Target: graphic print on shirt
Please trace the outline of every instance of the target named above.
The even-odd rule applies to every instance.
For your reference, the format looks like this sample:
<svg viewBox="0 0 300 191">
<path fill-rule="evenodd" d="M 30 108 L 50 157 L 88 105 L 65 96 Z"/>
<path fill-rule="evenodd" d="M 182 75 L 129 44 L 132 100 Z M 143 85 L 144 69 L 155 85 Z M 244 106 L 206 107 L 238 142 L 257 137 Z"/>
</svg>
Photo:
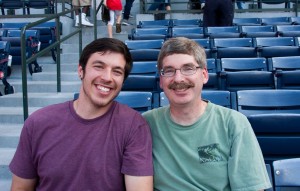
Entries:
<svg viewBox="0 0 300 191">
<path fill-rule="evenodd" d="M 221 155 L 219 145 L 218 143 L 214 143 L 209 145 L 198 147 L 198 151 L 199 159 L 200 163 L 213 162 L 223 161 L 223 159 Z"/>
</svg>

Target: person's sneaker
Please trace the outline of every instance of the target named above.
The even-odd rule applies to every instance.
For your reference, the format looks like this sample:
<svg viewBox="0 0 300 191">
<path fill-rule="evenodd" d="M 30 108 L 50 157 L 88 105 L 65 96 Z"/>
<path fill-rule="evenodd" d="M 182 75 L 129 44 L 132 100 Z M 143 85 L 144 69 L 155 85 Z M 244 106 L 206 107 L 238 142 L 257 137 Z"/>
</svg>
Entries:
<svg viewBox="0 0 300 191">
<path fill-rule="evenodd" d="M 82 25 L 90 27 L 93 27 L 95 25 L 90 22 L 89 21 L 87 18 L 82 18 Z"/>
<path fill-rule="evenodd" d="M 121 24 L 118 24 L 117 22 L 116 27 L 116 33 L 121 33 Z"/>
<path fill-rule="evenodd" d="M 134 16 L 130 14 L 129 17 L 129 18 L 133 18 Z"/>
<path fill-rule="evenodd" d="M 124 19 L 122 22 L 122 26 L 123 25 L 127 26 L 134 25 L 128 21 L 129 20 Z"/>
</svg>

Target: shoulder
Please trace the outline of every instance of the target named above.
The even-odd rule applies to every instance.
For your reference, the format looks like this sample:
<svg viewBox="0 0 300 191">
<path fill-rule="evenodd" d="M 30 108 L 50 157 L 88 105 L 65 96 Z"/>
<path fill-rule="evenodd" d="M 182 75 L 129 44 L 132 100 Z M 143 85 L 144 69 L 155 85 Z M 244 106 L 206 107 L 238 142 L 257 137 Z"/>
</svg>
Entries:
<svg viewBox="0 0 300 191">
<path fill-rule="evenodd" d="M 160 118 L 160 117 L 164 117 L 166 112 L 168 111 L 169 106 L 165 106 L 165 107 L 156 108 L 148 111 L 142 114 L 144 118 L 148 121 Z"/>
</svg>

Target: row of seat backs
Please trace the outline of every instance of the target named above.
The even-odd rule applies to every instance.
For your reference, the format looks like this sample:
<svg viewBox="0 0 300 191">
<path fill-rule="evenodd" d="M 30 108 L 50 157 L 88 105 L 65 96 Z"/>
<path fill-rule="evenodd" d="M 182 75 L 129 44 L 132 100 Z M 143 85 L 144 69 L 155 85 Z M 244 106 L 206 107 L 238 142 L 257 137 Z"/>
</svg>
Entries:
<svg viewBox="0 0 300 191">
<path fill-rule="evenodd" d="M 248 38 L 259 37 L 300 37 L 300 25 L 266 25 L 264 26 L 236 26 L 214 27 L 200 27 L 196 26 L 176 27 L 169 27 L 147 28 L 133 28 L 130 34 L 128 34 L 128 39 L 132 40 L 159 39 L 166 39 L 174 37 L 179 37 L 181 36 L 189 38 L 211 38 L 209 39 L 218 38 L 239 38 L 243 37 L 245 38 L 250 37 Z"/>
<path fill-rule="evenodd" d="M 262 57 L 269 58 L 273 57 L 294 56 L 300 56 L 300 50 L 299 45 L 300 41 L 300 37 L 259 37 L 255 38 L 234 38 L 200 39 L 192 39 L 204 48 L 207 56 L 207 58 L 233 58 L 240 57 L 238 58 L 249 57 Z M 126 40 L 125 42 L 133 54 L 133 58 L 135 61 L 144 60 L 142 61 L 151 60 L 156 60 L 160 49 L 165 39 L 156 39 L 154 40 Z"/>
<path fill-rule="evenodd" d="M 12 65 L 20 65 L 21 63 L 21 40 L 20 35 L 21 37 L 21 31 L 19 30 L 15 30 L 11 29 L 13 30 L 6 30 L 2 31 L 2 36 L 0 36 L 0 41 L 5 41 L 10 42 L 10 48 L 9 53 L 12 57 Z M 34 54 L 38 52 L 38 48 L 40 43 L 39 38 L 40 35 L 39 30 L 27 30 L 25 33 L 25 40 L 26 54 L 26 58 L 30 57 Z"/>
<path fill-rule="evenodd" d="M 2 15 L 5 15 L 5 9 L 22 9 L 23 11 L 23 15 L 25 15 L 26 14 L 25 10 L 27 10 L 27 14 L 31 14 L 30 13 L 30 8 L 39 9 L 47 9 L 48 11 L 48 13 L 54 13 L 54 5 L 53 1 L 49 0 L 10 0 L 0 0 L 0 6 Z"/>
<path fill-rule="evenodd" d="M 233 20 L 233 24 L 236 25 L 243 26 L 250 25 L 254 26 L 263 25 L 298 25 L 300 22 L 300 17 L 271 17 L 267 18 L 234 18 Z M 187 19 L 183 20 L 177 19 L 166 19 L 164 20 L 144 21 L 139 21 L 138 25 L 136 26 L 139 28 L 150 28 L 169 27 L 186 27 L 203 26 L 203 21 L 200 19 Z"/>
</svg>

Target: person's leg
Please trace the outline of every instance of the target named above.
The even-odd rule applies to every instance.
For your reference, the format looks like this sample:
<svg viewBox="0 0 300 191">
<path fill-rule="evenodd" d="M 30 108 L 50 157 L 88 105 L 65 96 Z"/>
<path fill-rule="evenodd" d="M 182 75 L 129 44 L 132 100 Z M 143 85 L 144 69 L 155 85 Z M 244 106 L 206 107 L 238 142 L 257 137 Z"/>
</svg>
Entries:
<svg viewBox="0 0 300 191">
<path fill-rule="evenodd" d="M 216 26 L 217 24 L 216 20 L 218 19 L 216 14 L 216 10 L 218 5 L 218 2 L 215 0 L 206 0 L 203 14 L 203 26 L 206 27 L 212 26 Z"/>
<path fill-rule="evenodd" d="M 86 16 L 91 5 L 91 0 L 80 0 L 80 3 L 82 7 L 83 5 L 82 14 L 81 12 L 82 25 L 91 27 L 94 26 L 88 19 Z"/>
<path fill-rule="evenodd" d="M 218 10 L 219 16 L 218 22 L 219 21 L 217 25 L 220 26 L 232 26 L 233 22 L 234 12 L 234 3 L 233 5 L 232 0 L 221 0 L 219 5 L 220 5 Z"/>
<path fill-rule="evenodd" d="M 116 33 L 120 33 L 122 31 L 121 28 L 121 22 L 122 18 L 121 15 L 121 11 L 115 11 L 116 17 Z"/>
<path fill-rule="evenodd" d="M 131 10 L 134 0 L 126 0 L 126 5 L 125 3 L 124 10 L 123 19 L 128 20 L 129 18 L 129 17 Z"/>
<path fill-rule="evenodd" d="M 151 11 L 157 10 L 162 2 L 162 0 L 154 0 L 154 1 L 150 6 L 148 10 Z"/>
<path fill-rule="evenodd" d="M 113 10 L 111 10 L 109 11 L 110 15 L 110 21 L 108 21 L 107 26 L 108 36 L 109 38 L 113 38 L 113 34 L 112 27 L 114 24 L 115 14 Z"/>
<path fill-rule="evenodd" d="M 75 12 L 75 27 L 78 27 L 79 25 L 79 9 L 80 7 L 79 0 L 72 0 L 72 5 L 75 9 L 76 7 Z"/>
</svg>

